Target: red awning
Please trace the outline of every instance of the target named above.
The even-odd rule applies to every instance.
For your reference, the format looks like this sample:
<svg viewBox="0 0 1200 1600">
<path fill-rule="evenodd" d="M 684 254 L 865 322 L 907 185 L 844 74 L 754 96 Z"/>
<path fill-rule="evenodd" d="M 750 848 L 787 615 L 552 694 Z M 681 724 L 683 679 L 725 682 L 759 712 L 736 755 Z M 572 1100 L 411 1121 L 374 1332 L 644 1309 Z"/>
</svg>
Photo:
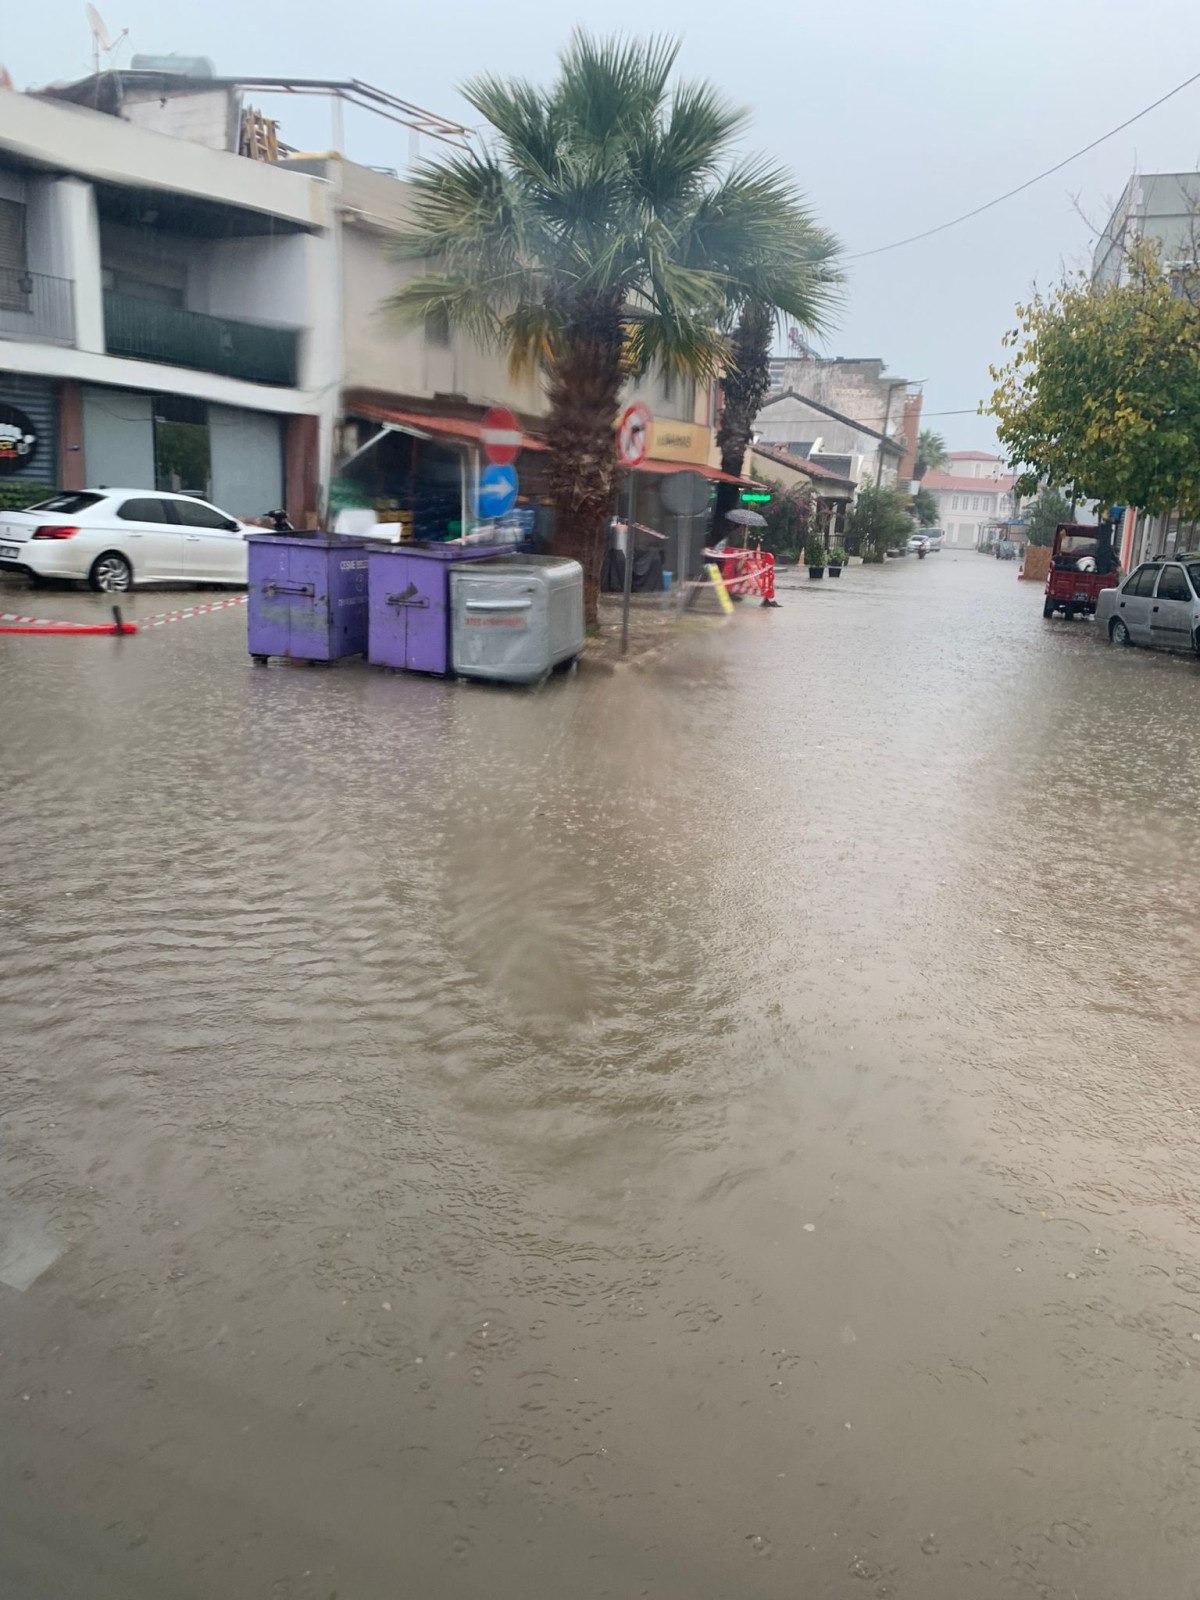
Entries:
<svg viewBox="0 0 1200 1600">
<path fill-rule="evenodd" d="M 635 470 L 654 474 L 667 475 L 685 472 L 694 472 L 711 481 L 724 482 L 748 485 L 752 481 L 730 475 L 719 469 L 708 465 L 676 462 L 647 457 Z"/>
<path fill-rule="evenodd" d="M 401 410 L 373 403 L 348 400 L 346 409 L 355 416 L 370 420 L 415 429 L 434 436 L 479 443 L 482 437 L 482 419 Z M 523 432 L 521 449 L 544 452 L 549 448 L 543 441 L 528 432 Z"/>
</svg>

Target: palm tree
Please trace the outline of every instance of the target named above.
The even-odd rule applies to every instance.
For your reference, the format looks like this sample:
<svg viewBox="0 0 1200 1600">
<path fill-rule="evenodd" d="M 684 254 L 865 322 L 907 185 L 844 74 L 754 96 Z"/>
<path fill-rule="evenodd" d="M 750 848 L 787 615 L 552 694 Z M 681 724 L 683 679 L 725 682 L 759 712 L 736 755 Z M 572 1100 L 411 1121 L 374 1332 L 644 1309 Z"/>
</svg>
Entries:
<svg viewBox="0 0 1200 1600">
<path fill-rule="evenodd" d="M 944 437 L 938 432 L 932 429 L 922 429 L 919 433 L 914 475 L 918 479 L 923 478 L 927 471 L 937 469 L 945 463 L 948 453 Z"/>
<path fill-rule="evenodd" d="M 539 371 L 547 388 L 550 494 L 556 510 L 555 547 L 584 565 L 589 623 L 595 623 L 599 570 L 618 474 L 612 435 L 623 383 L 654 365 L 686 378 L 710 381 L 727 358 L 726 328 L 741 306 L 758 300 L 810 327 L 824 291 L 811 275 L 811 230 L 785 173 L 759 159 L 732 160 L 731 145 L 747 119 L 706 82 L 667 87 L 679 46 L 670 40 L 601 41 L 577 31 L 560 57 L 558 78 L 547 88 L 486 75 L 467 83 L 463 94 L 495 132 L 489 143 L 421 166 L 414 180 L 413 226 L 399 246 L 402 258 L 430 261 L 431 269 L 402 288 L 390 303 L 409 322 L 438 315 L 482 345 L 506 349 L 513 373 Z"/>
</svg>

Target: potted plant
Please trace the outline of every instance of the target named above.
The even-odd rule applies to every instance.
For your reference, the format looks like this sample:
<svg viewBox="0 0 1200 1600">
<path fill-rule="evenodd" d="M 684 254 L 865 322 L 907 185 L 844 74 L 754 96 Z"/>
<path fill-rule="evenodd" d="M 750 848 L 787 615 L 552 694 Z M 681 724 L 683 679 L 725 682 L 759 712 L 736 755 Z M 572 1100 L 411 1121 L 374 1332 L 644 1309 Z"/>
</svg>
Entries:
<svg viewBox="0 0 1200 1600">
<path fill-rule="evenodd" d="M 826 552 L 822 540 L 815 536 L 811 536 L 805 541 L 804 550 L 804 558 L 808 568 L 810 579 L 823 579 L 826 561 Z"/>
<path fill-rule="evenodd" d="M 848 562 L 848 556 L 845 550 L 839 546 L 835 546 L 828 552 L 828 572 L 830 577 L 840 577 L 843 568 Z"/>
</svg>

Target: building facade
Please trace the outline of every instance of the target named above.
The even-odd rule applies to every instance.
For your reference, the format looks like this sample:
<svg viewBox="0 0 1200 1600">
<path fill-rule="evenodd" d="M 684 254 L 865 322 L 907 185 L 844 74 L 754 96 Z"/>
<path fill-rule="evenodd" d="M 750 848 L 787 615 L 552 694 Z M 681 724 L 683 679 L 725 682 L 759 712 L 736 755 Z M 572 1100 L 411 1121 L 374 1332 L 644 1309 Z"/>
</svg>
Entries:
<svg viewBox="0 0 1200 1600">
<path fill-rule="evenodd" d="M 0 93 L 0 408 L 27 420 L 35 442 L 6 481 L 50 488 L 103 484 L 193 491 L 242 516 L 258 516 L 287 500 L 303 513 L 316 511 L 321 441 L 331 439 L 336 390 L 336 355 L 323 309 L 335 284 L 327 196 L 313 180 L 205 146 L 173 138 L 71 102 Z"/>
<path fill-rule="evenodd" d="M 30 489 L 103 485 L 190 490 L 245 518 L 284 505 L 298 524 L 314 525 L 347 506 L 376 511 L 385 521 L 408 516 L 425 535 L 444 538 L 475 520 L 483 413 L 496 404 L 515 410 L 527 434 L 518 465 L 524 495 L 534 502 L 544 484 L 546 400 L 540 380 L 514 381 L 504 359 L 442 326 L 401 327 L 386 306 L 410 270 L 395 261 L 395 238 L 410 222 L 411 185 L 396 174 L 357 165 L 337 153 L 295 156 L 271 137 L 249 140 L 242 86 L 213 76 L 207 63 L 184 63 L 181 70 L 119 71 L 36 95 L 0 93 L 0 427 L 22 443 L 11 473 Z M 646 402 L 656 419 L 640 478 L 639 521 L 667 520 L 657 493 L 664 478 L 687 468 L 717 478 L 715 389 L 652 373 L 626 393 Z"/>
<path fill-rule="evenodd" d="M 979 546 L 989 525 L 1013 517 L 1017 510 L 1014 495 L 1015 477 L 1007 471 L 1001 458 L 985 451 L 949 452 L 944 467 L 926 473 L 920 485 L 936 499 L 945 548 L 974 550 Z"/>
<path fill-rule="evenodd" d="M 877 438 L 884 436 L 900 447 L 898 454 L 885 448 L 882 481 L 907 489 L 913 475 L 923 399 L 918 385 L 886 373 L 885 364 L 880 358 L 823 358 L 807 352 L 770 361 L 771 389 L 767 403 L 788 393 L 808 399 L 858 429 L 852 437 L 838 436 L 847 446 L 857 439 L 858 449 L 850 452 L 865 457 L 861 470 L 853 473 L 857 481 L 874 481 L 878 458 Z M 765 441 L 776 445 L 784 441 L 762 433 Z M 828 463 L 836 470 L 838 463 Z"/>
<path fill-rule="evenodd" d="M 754 421 L 753 439 L 775 451 L 785 451 L 858 485 L 879 482 L 892 488 L 897 485 L 906 450 L 902 440 L 883 433 L 791 388 L 769 395 Z"/>
</svg>

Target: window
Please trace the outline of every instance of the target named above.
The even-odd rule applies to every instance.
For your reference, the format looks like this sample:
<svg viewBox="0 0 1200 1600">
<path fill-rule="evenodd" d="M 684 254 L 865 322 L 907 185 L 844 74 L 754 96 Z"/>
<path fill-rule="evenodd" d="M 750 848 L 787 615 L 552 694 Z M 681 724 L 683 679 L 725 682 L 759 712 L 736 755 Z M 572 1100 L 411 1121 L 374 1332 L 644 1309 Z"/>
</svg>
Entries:
<svg viewBox="0 0 1200 1600">
<path fill-rule="evenodd" d="M 1157 592 L 1159 599 L 1190 602 L 1191 594 L 1182 566 L 1168 565 L 1162 569 Z"/>
<path fill-rule="evenodd" d="M 952 496 L 951 503 L 951 510 L 956 511 L 960 510 L 960 496 L 956 494 Z"/>
<path fill-rule="evenodd" d="M 1200 564 L 1191 564 L 1188 568 L 1188 573 L 1194 590 L 1200 596 Z"/>
<path fill-rule="evenodd" d="M 31 286 L 27 271 L 25 223 L 26 207 L 20 202 L 4 199 L 0 203 L 0 308 L 24 311 L 28 311 Z"/>
<path fill-rule="evenodd" d="M 1150 596 L 1153 592 L 1155 580 L 1160 569 L 1157 565 L 1147 564 L 1139 569 L 1125 584 L 1123 591 L 1126 595 L 1135 596 Z"/>
<path fill-rule="evenodd" d="M 451 340 L 449 313 L 443 305 L 428 310 L 425 319 L 425 338 L 430 345 L 440 348 L 449 348 Z"/>
<path fill-rule="evenodd" d="M 118 508 L 117 515 L 121 520 L 174 525 L 176 519 L 172 516 L 169 504 L 157 498 L 129 498 Z"/>
<path fill-rule="evenodd" d="M 90 508 L 100 502 L 105 497 L 95 493 L 79 492 L 81 493 L 65 493 L 52 496 L 28 508 L 30 510 L 52 512 L 69 515 L 74 515 Z"/>
<path fill-rule="evenodd" d="M 210 529 L 218 529 L 231 532 L 238 529 L 238 524 L 212 506 L 197 500 L 184 499 L 172 502 L 172 508 L 178 520 L 184 527 Z"/>
</svg>

